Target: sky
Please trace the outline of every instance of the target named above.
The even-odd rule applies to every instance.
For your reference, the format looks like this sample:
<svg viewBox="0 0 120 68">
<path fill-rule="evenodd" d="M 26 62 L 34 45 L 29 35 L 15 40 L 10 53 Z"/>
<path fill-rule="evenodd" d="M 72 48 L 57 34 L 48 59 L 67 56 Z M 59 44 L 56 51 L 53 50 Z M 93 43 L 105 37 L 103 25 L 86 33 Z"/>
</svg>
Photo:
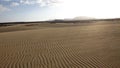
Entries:
<svg viewBox="0 0 120 68">
<path fill-rule="evenodd" d="M 97 18 L 120 18 L 120 8 L 119 10 L 120 5 L 120 1 L 118 0 L 0 0 L 0 22 L 8 22 L 25 21 L 42 21 L 46 20 L 61 19 L 66 19 L 82 16 Z"/>
</svg>

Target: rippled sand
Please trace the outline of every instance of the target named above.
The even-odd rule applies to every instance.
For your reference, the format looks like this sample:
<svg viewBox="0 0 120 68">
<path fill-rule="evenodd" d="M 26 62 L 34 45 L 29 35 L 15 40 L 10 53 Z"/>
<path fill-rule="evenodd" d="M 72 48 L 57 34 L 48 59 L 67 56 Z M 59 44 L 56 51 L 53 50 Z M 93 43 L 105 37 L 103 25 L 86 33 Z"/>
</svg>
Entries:
<svg viewBox="0 0 120 68">
<path fill-rule="evenodd" d="M 111 23 L 109 24 L 108 22 L 107 24 L 103 23 L 91 23 L 91 24 L 80 26 L 82 25 L 77 26 L 61 27 L 57 27 L 51 28 L 47 27 L 43 29 L 36 29 L 20 31 L 16 31 L 0 33 L 0 68 L 120 68 L 120 24 L 118 23 L 115 24 Z"/>
</svg>

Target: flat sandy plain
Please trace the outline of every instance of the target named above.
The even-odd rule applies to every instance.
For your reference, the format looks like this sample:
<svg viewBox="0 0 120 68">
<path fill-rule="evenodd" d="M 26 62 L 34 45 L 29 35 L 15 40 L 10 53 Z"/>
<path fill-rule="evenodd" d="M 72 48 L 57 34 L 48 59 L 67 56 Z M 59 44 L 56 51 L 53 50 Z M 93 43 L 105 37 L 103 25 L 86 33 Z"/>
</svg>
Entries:
<svg viewBox="0 0 120 68">
<path fill-rule="evenodd" d="M 32 25 L 26 24 L 3 27 L 0 27 L 0 68 L 120 68 L 120 22 L 106 22 L 103 21 L 94 23 L 78 24 L 42 24 Z"/>
</svg>

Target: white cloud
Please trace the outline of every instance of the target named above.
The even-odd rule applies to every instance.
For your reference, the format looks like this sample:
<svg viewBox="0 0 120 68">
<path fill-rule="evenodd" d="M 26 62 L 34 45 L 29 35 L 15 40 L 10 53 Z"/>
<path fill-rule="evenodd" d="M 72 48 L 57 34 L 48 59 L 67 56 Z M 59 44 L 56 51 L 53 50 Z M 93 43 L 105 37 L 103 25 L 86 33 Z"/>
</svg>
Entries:
<svg viewBox="0 0 120 68">
<path fill-rule="evenodd" d="M 28 0 L 20 0 L 20 3 L 25 4 L 32 4 L 34 3 Z"/>
<path fill-rule="evenodd" d="M 12 2 L 10 6 L 14 7 L 15 6 L 19 6 L 19 3 L 15 2 Z"/>
<path fill-rule="evenodd" d="M 34 4 L 39 4 L 41 6 L 48 6 L 53 5 L 59 2 L 61 0 L 20 0 L 20 3 L 25 4 L 29 4 L 27 5 Z"/>
<path fill-rule="evenodd" d="M 0 13 L 5 11 L 9 11 L 10 9 L 0 4 Z"/>
</svg>

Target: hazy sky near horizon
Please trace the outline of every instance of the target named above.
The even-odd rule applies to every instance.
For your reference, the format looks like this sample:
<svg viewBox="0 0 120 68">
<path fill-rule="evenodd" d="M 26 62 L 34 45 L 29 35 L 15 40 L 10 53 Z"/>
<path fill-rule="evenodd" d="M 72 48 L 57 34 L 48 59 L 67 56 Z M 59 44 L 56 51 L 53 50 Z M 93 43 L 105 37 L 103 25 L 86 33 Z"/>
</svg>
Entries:
<svg viewBox="0 0 120 68">
<path fill-rule="evenodd" d="M 46 20 L 57 19 L 72 18 L 80 16 L 84 16 L 96 18 L 120 18 L 120 8 L 119 10 L 120 5 L 120 1 L 118 0 L 0 0 L 0 22 L 18 21 L 35 21 Z"/>
</svg>

